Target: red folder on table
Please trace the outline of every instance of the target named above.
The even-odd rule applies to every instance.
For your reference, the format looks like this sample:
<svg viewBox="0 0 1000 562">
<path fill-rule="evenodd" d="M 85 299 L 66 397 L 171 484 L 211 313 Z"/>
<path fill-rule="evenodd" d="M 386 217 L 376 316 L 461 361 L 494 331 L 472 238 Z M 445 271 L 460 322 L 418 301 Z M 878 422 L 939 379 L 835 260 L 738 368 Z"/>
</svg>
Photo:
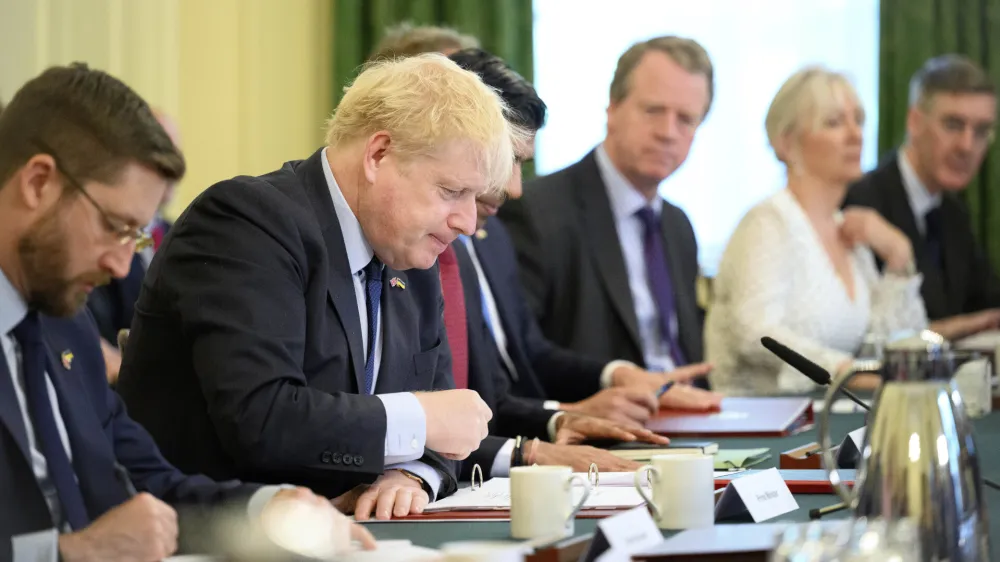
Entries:
<svg viewBox="0 0 1000 562">
<path fill-rule="evenodd" d="M 646 427 L 656 433 L 669 436 L 700 437 L 781 437 L 796 434 L 812 428 L 814 424 L 814 416 L 811 398 L 766 397 L 746 398 L 733 397 L 723 399 L 720 410 L 711 412 L 696 412 L 673 410 L 661 410 L 658 415 L 647 422 Z"/>
</svg>

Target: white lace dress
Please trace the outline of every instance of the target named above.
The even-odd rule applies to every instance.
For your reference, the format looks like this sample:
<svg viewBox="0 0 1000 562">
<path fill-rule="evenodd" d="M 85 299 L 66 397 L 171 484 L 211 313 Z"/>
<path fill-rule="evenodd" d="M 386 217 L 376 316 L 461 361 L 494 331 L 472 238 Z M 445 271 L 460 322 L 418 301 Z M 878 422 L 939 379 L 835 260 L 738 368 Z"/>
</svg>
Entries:
<svg viewBox="0 0 1000 562">
<path fill-rule="evenodd" d="M 818 386 L 763 348 L 759 339 L 767 335 L 786 345 L 832 372 L 844 361 L 852 358 L 868 333 L 887 335 L 899 330 L 926 328 L 927 320 L 920 292 L 921 278 L 879 274 L 871 249 L 857 246 L 851 254 L 856 298 L 851 299 L 806 215 L 789 191 L 783 190 L 751 209 L 738 225 L 725 250 L 713 288 L 713 299 L 706 322 L 705 339 L 707 360 L 715 365 L 710 379 L 713 389 L 728 395 L 763 395 L 808 393 Z"/>
</svg>

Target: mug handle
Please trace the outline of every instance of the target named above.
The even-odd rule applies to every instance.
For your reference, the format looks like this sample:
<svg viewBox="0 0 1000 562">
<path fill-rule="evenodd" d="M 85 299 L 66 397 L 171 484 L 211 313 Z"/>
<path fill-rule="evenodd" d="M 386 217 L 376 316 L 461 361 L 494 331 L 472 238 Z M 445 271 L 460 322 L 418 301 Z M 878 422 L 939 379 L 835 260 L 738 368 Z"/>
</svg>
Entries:
<svg viewBox="0 0 1000 562">
<path fill-rule="evenodd" d="M 634 473 L 634 485 L 639 494 L 646 503 L 651 509 L 656 520 L 661 519 L 661 514 L 660 510 L 654 501 L 651 495 L 647 497 L 642 485 L 642 478 L 647 472 L 651 472 L 652 476 L 648 478 L 651 484 L 655 484 L 659 477 L 659 471 L 653 466 L 648 464 L 643 466 Z"/>
<path fill-rule="evenodd" d="M 583 507 L 589 496 L 591 489 L 590 484 L 586 478 L 579 474 L 574 474 L 567 481 L 567 485 L 572 492 L 573 483 L 577 481 L 581 483 L 583 487 L 583 495 L 579 502 L 567 517 L 566 520 L 567 523 L 575 517 Z"/>
</svg>

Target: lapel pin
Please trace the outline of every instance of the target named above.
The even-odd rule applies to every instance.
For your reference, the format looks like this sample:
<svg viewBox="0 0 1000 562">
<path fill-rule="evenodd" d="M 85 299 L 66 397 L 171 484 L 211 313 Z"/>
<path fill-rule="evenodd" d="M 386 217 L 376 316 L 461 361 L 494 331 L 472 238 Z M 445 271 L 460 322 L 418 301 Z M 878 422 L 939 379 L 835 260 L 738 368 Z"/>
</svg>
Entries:
<svg viewBox="0 0 1000 562">
<path fill-rule="evenodd" d="M 404 282 L 397 277 L 393 277 L 390 281 L 390 286 L 395 287 L 405 290 L 405 286 Z"/>
<path fill-rule="evenodd" d="M 61 355 L 61 362 L 65 370 L 70 370 L 74 356 L 70 350 L 64 350 Z"/>
<path fill-rule="evenodd" d="M 478 229 L 476 232 L 476 238 L 480 240 L 487 238 L 488 234 L 486 230 L 484 229 Z"/>
</svg>

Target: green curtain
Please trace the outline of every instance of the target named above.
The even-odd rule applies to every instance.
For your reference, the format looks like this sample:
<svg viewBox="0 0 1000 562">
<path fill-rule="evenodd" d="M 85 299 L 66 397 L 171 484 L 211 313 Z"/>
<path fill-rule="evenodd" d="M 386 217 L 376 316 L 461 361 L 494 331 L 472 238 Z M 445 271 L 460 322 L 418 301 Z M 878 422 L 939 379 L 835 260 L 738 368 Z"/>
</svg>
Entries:
<svg viewBox="0 0 1000 562">
<path fill-rule="evenodd" d="M 983 66 L 1000 88 L 1000 0 L 880 0 L 880 52 L 879 153 L 884 154 L 903 142 L 910 76 L 929 58 L 946 53 L 957 53 L 967 56 Z M 1000 143 L 994 143 L 989 150 L 978 178 L 966 189 L 965 196 L 971 215 L 974 229 L 996 268 L 1000 269 L 1000 158 Z"/>
<path fill-rule="evenodd" d="M 405 21 L 415 24 L 443 25 L 478 38 L 483 48 L 503 58 L 517 71 L 531 81 L 533 73 L 533 23 L 532 0 L 334 0 L 335 6 L 333 11 L 334 105 L 339 101 L 344 86 L 349 84 L 382 36 L 386 28 Z"/>
</svg>

